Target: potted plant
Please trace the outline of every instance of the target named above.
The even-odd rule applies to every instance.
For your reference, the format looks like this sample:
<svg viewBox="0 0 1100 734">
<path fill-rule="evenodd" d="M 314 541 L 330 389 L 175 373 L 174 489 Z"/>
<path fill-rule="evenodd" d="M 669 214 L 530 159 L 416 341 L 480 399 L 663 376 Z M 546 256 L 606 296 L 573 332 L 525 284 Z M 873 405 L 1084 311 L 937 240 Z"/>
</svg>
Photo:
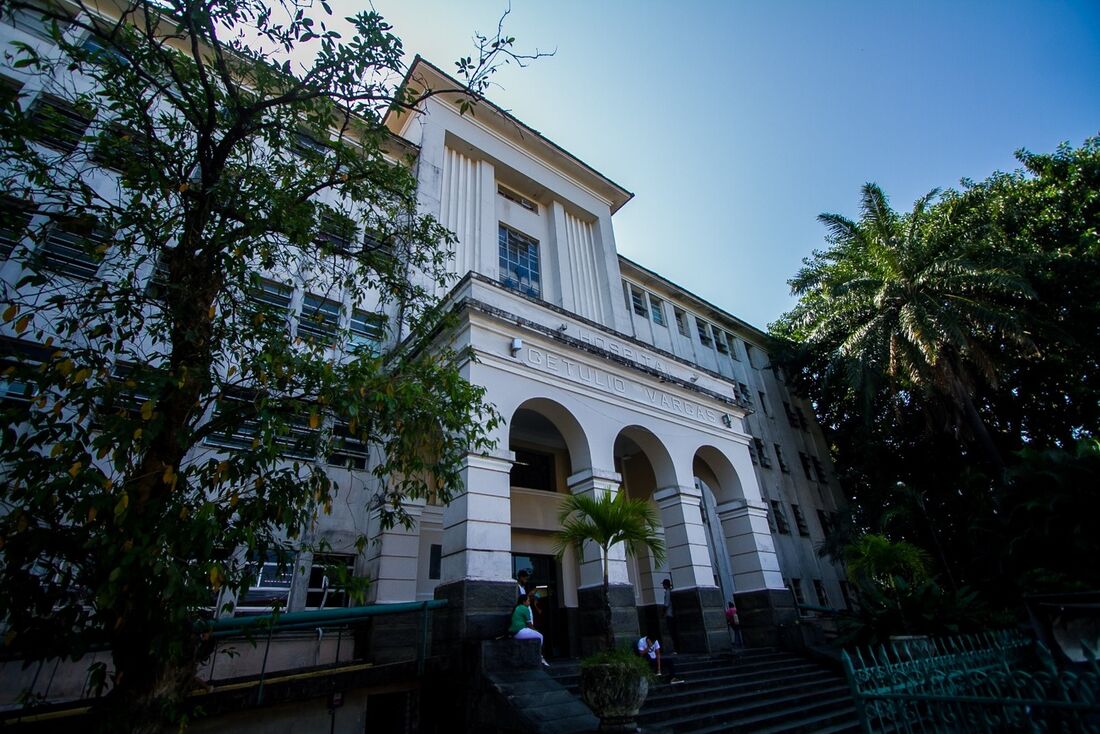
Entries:
<svg viewBox="0 0 1100 734">
<path fill-rule="evenodd" d="M 620 648 L 597 653 L 585 659 L 581 665 L 581 689 L 582 701 L 600 718 L 600 732 L 632 732 L 637 730 L 636 718 L 648 694 L 649 686 L 654 677 L 649 665 L 631 649 Z"/>
<path fill-rule="evenodd" d="M 621 488 L 618 492 L 604 492 L 597 494 L 569 495 L 563 502 L 560 509 L 561 530 L 557 533 L 555 551 L 559 559 L 569 547 L 574 547 L 581 556 L 586 543 L 594 543 L 601 549 L 603 570 L 603 590 L 605 650 L 582 662 L 581 688 L 583 700 L 601 720 L 601 731 L 632 731 L 636 729 L 634 719 L 645 700 L 651 675 L 648 664 L 630 650 L 615 650 L 609 590 L 608 562 L 610 549 L 621 542 L 631 555 L 643 548 L 648 549 L 656 563 L 662 563 L 665 557 L 665 547 L 660 534 L 657 514 L 646 500 L 629 499 Z"/>
</svg>

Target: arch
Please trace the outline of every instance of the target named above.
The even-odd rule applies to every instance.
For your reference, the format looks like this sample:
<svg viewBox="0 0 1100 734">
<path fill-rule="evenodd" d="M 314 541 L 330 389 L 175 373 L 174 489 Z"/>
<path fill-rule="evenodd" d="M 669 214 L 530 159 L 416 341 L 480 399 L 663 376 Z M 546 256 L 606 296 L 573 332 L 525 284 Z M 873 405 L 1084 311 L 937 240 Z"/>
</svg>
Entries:
<svg viewBox="0 0 1100 734">
<path fill-rule="evenodd" d="M 693 458 L 693 475 L 704 481 L 714 494 L 716 501 L 719 505 L 732 500 L 745 499 L 745 494 L 741 481 L 733 464 L 727 456 L 719 449 L 710 445 L 703 445 L 697 449 Z"/>
<path fill-rule="evenodd" d="M 562 437 L 568 450 L 572 472 L 590 466 L 592 453 L 588 437 L 580 423 L 569 410 L 556 401 L 543 397 L 528 398 L 518 405 L 509 418 L 508 424 L 510 430 L 515 425 L 517 415 L 524 410 L 533 412 L 550 422 Z"/>
<path fill-rule="evenodd" d="M 674 463 L 668 450 L 657 436 L 647 428 L 637 425 L 629 425 L 621 429 L 616 436 L 614 443 L 615 451 L 617 457 L 625 439 L 637 446 L 644 454 L 652 468 L 655 482 L 655 489 L 659 489 L 678 485 Z"/>
</svg>

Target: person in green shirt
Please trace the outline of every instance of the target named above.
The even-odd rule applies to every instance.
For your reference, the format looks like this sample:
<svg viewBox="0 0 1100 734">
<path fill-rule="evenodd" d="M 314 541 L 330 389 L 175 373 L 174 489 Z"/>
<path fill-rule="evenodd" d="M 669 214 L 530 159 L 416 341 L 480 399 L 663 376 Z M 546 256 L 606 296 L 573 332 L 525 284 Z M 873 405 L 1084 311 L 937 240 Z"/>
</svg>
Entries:
<svg viewBox="0 0 1100 734">
<path fill-rule="evenodd" d="M 539 641 L 540 658 L 543 644 L 543 635 L 534 628 L 533 615 L 531 610 L 532 594 L 520 595 L 513 611 L 508 633 L 518 640 L 535 639 Z M 543 666 L 550 666 L 543 656 L 541 660 Z"/>
</svg>

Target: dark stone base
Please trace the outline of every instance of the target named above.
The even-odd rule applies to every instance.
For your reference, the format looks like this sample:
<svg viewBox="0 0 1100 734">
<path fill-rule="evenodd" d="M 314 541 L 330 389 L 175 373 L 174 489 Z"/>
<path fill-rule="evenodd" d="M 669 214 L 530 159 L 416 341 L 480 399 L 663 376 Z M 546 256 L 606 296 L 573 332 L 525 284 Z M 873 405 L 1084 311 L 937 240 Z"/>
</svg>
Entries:
<svg viewBox="0 0 1100 734">
<path fill-rule="evenodd" d="M 743 638 L 747 647 L 779 647 L 783 649 L 796 650 L 801 649 L 802 645 L 798 623 L 799 619 L 792 594 L 786 590 L 765 590 L 735 594 L 735 600 L 742 629 Z"/>
<path fill-rule="evenodd" d="M 724 604 L 721 589 L 710 587 L 703 588 L 673 589 L 671 593 L 674 620 L 676 627 L 672 648 L 677 652 L 698 653 L 712 653 L 723 652 L 729 649 L 730 644 L 724 612 Z"/>
<path fill-rule="evenodd" d="M 481 669 L 487 672 L 495 672 L 515 670 L 536 670 L 541 669 L 541 657 L 538 640 L 517 640 L 513 638 L 508 638 L 501 640 L 481 641 Z"/>
<path fill-rule="evenodd" d="M 587 656 L 604 649 L 606 645 L 605 613 L 602 586 L 578 589 L 580 644 L 580 656 Z M 640 635 L 633 586 L 629 584 L 614 584 L 609 587 L 610 604 L 612 612 L 612 628 L 616 647 L 633 646 Z"/>
<path fill-rule="evenodd" d="M 358 634 L 356 640 L 358 656 L 377 664 L 407 661 L 414 657 L 420 641 L 420 614 L 397 614 L 370 618 Z M 437 611 L 433 616 L 439 615 Z"/>
<path fill-rule="evenodd" d="M 463 641 L 491 640 L 506 635 L 516 600 L 516 585 L 514 581 L 481 581 L 462 580 L 437 586 L 434 598 L 448 601 L 448 607 L 433 613 L 433 651 L 437 654 L 447 654 L 455 651 Z"/>
</svg>

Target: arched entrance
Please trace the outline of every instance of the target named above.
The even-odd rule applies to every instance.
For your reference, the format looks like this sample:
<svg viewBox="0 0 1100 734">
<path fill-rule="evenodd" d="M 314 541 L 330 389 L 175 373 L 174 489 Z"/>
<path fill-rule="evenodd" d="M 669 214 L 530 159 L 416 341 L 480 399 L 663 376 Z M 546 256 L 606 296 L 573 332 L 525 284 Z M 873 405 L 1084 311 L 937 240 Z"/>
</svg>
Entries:
<svg viewBox="0 0 1100 734">
<path fill-rule="evenodd" d="M 558 528 L 558 517 L 562 496 L 569 491 L 567 480 L 574 470 L 574 455 L 588 456 L 587 442 L 578 421 L 560 404 L 544 398 L 536 398 L 523 402 L 509 419 L 508 448 L 515 456 L 510 475 L 511 570 L 514 578 L 521 569 L 530 572 L 529 589 L 535 591 L 537 598 L 534 610 L 536 628 L 544 634 L 544 653 L 547 658 L 569 656 L 575 645 L 569 635 L 570 608 L 576 609 L 577 564 L 570 551 L 560 562 L 554 555 L 554 533 Z"/>
</svg>

